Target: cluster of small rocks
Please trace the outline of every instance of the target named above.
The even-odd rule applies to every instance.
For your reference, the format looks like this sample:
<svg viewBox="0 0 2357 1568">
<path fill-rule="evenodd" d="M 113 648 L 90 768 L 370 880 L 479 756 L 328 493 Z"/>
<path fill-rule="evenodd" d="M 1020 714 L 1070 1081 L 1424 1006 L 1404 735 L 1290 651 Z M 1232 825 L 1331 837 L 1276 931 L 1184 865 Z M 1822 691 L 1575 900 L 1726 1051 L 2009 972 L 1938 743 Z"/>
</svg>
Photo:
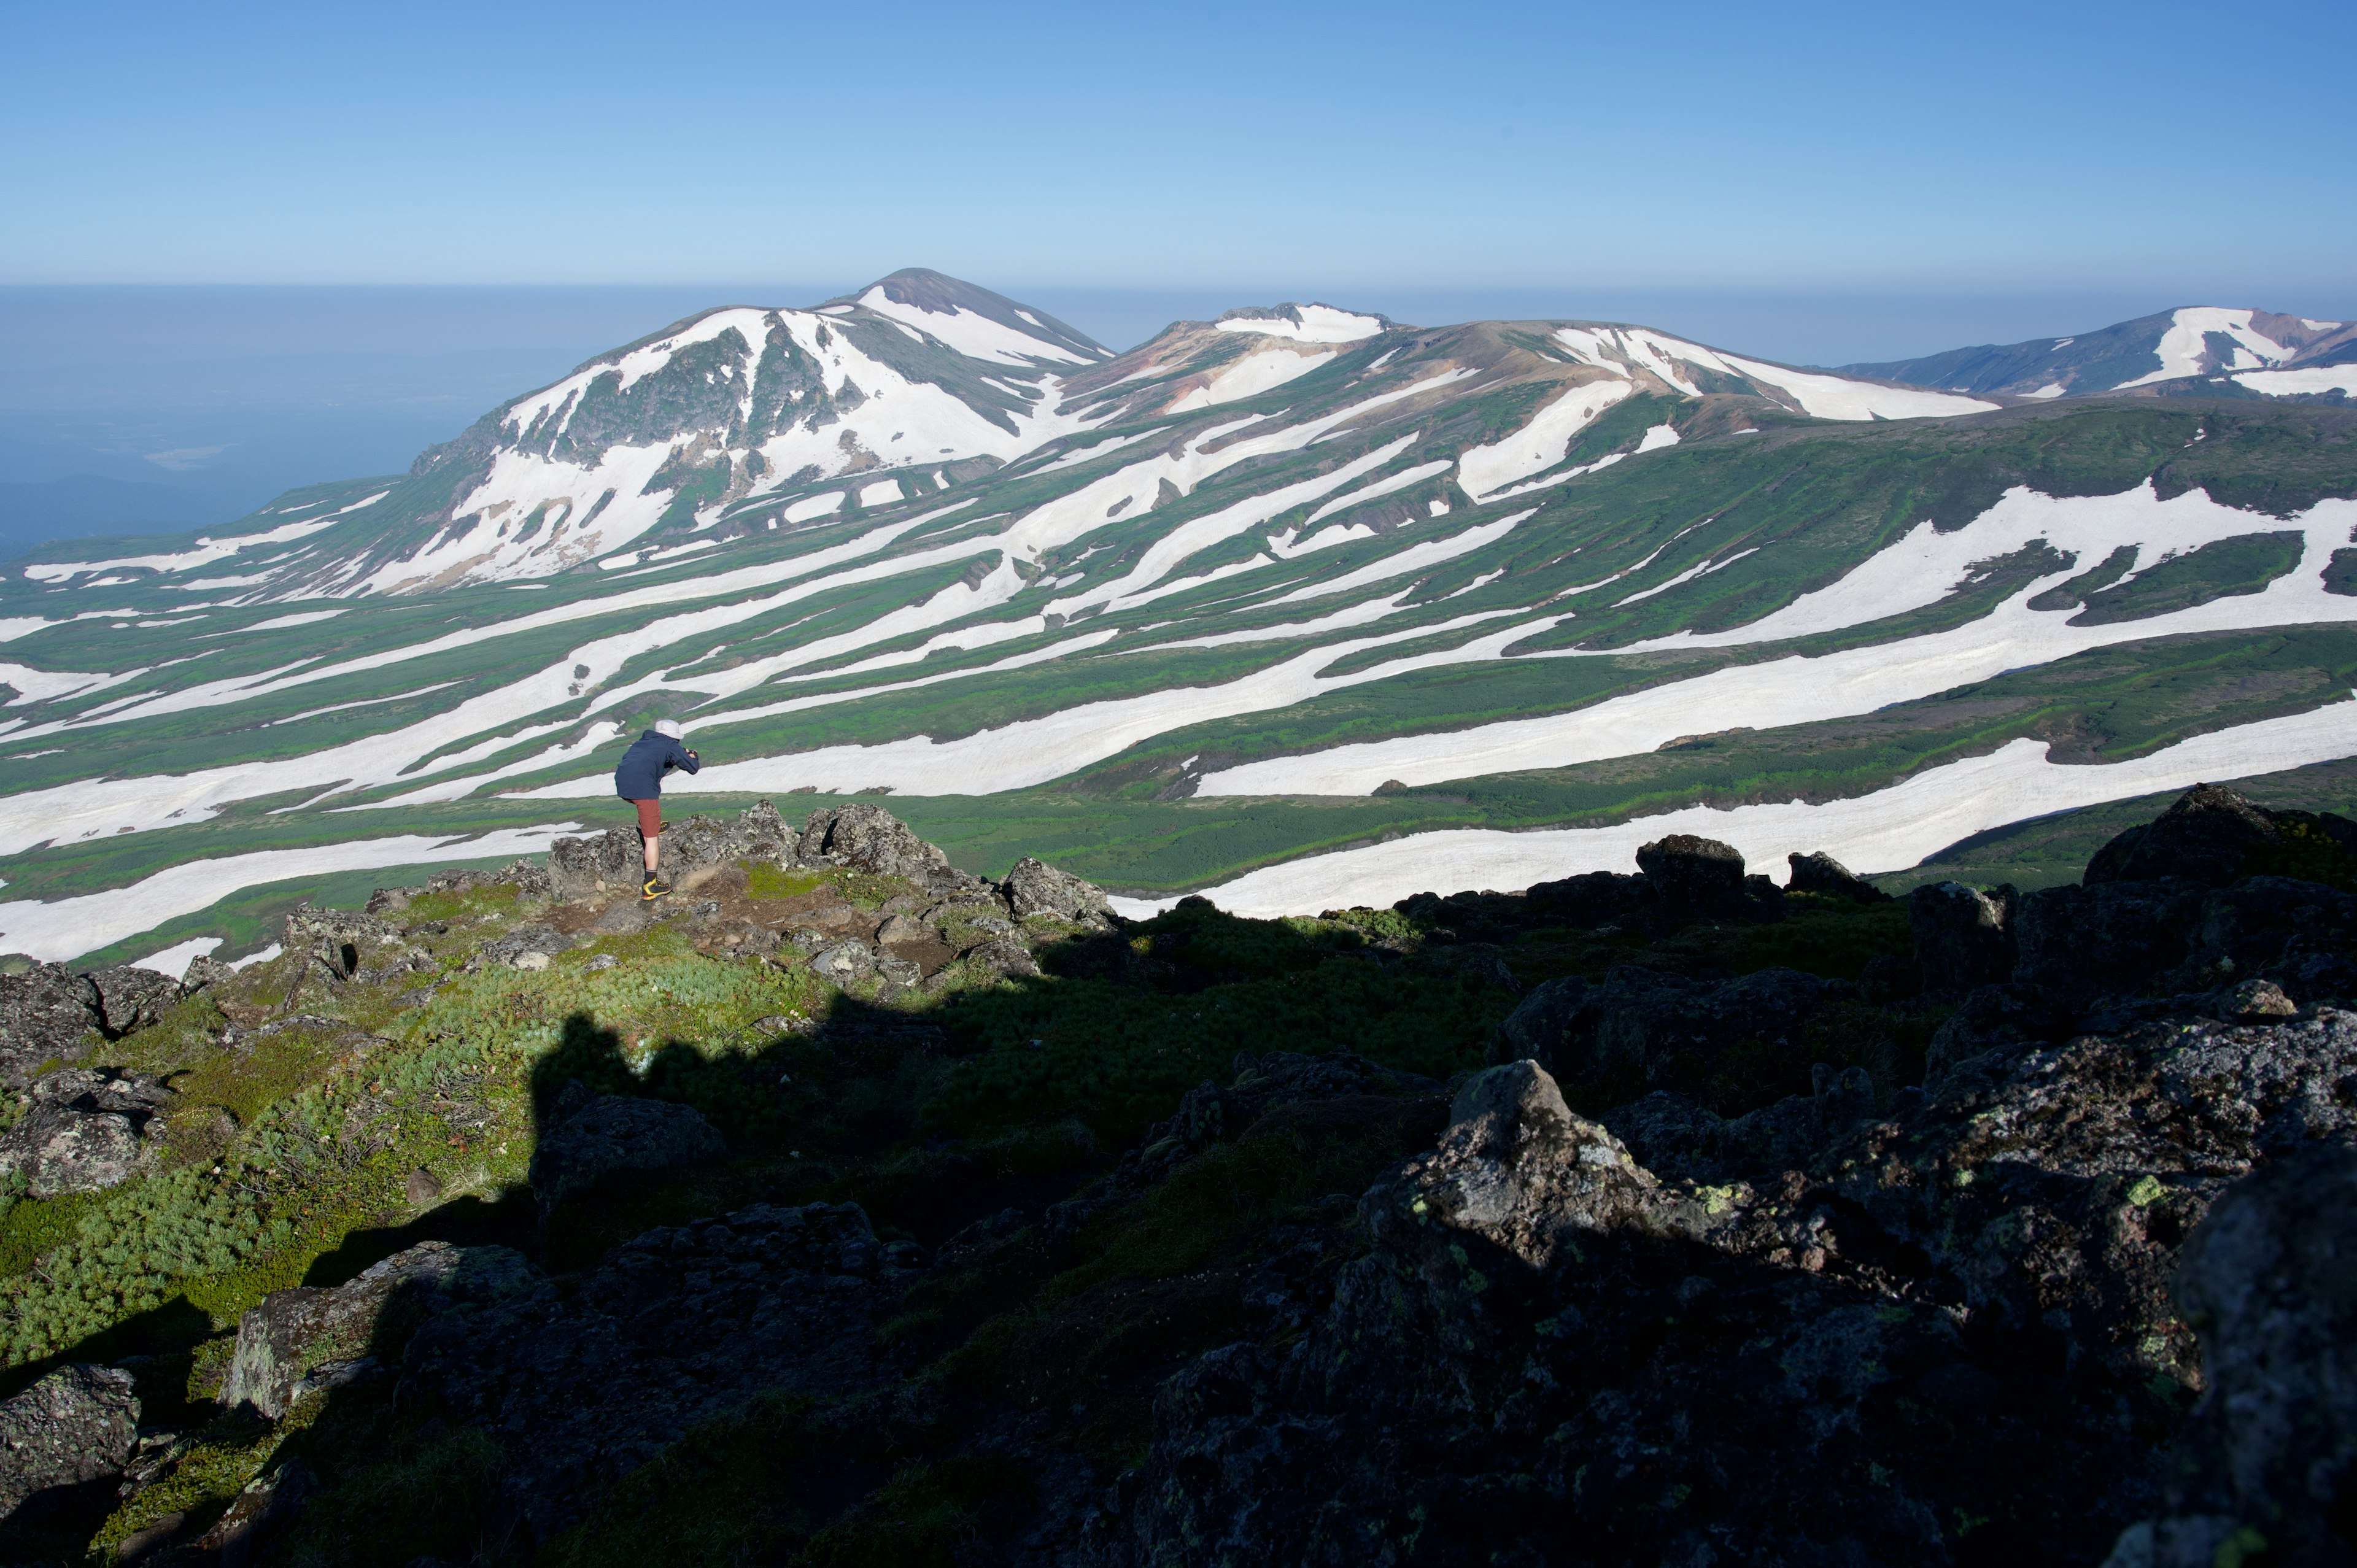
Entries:
<svg viewBox="0 0 2357 1568">
<path fill-rule="evenodd" d="M 996 884 L 955 869 L 942 852 L 881 807 L 866 802 L 814 811 L 797 831 L 765 800 L 733 820 L 698 816 L 667 828 L 662 843 L 666 875 L 685 885 L 706 868 L 745 860 L 789 870 L 845 869 L 909 884 L 909 891 L 888 899 L 880 915 L 845 931 L 840 922 L 796 927 L 781 933 L 755 929 L 732 934 L 740 952 L 774 948 L 781 935 L 800 951 L 792 958 L 840 989 L 873 983 L 884 993 L 942 990 L 952 982 L 942 972 L 951 960 L 960 961 L 968 975 L 995 980 L 1035 976 L 1039 971 L 1025 923 L 1045 918 L 1061 931 L 1103 932 L 1114 927 L 1103 892 L 1085 881 L 1026 856 Z M 617 828 L 593 837 L 555 841 L 547 873 L 554 897 L 580 900 L 634 887 L 643 859 L 636 830 Z M 608 918 L 625 920 L 662 918 L 619 907 Z"/>
</svg>

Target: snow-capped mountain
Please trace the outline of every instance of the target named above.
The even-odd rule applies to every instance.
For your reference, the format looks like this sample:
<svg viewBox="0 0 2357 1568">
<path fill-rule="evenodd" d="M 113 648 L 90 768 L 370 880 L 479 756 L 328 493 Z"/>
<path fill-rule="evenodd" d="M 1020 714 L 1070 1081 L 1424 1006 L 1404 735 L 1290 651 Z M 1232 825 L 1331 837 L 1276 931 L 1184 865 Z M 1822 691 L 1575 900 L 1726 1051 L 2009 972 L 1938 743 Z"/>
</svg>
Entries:
<svg viewBox="0 0 2357 1568">
<path fill-rule="evenodd" d="M 1423 329 L 1318 303 L 1232 310 L 1212 323 L 1179 322 L 1121 356 L 1068 326 L 987 290 L 914 268 L 813 308 L 717 307 L 599 357 L 559 381 L 497 408 L 455 441 L 425 452 L 406 477 L 309 489 L 181 548 L 94 559 L 85 543 L 34 559 L 28 574 L 49 583 L 159 571 L 265 599 L 412 595 L 459 586 L 532 581 L 578 569 L 614 571 L 712 549 L 751 532 L 803 528 L 949 491 L 1030 458 L 1097 450 L 1065 439 L 1120 423 L 1190 414 L 1261 397 L 1320 371 L 1383 371 L 1393 382 L 1447 374 L 1452 398 L 1481 397 L 1510 385 L 1554 389 L 1528 424 L 1467 454 L 1460 486 L 1484 498 L 1557 465 L 1581 429 L 1630 394 L 1757 401 L 1768 409 L 1835 421 L 1943 416 L 1992 411 L 1996 403 L 1748 359 L 1641 327 L 1590 323 L 1487 323 Z"/>
<path fill-rule="evenodd" d="M 1825 812 L 1825 846 L 1872 871 L 1897 868 L 1983 828 L 2096 800 L 2357 754 L 2343 711 L 2357 647 L 2357 412 L 2304 400 L 1980 395 L 1777 364 L 1639 326 L 1554 320 L 1415 327 L 1318 302 L 1231 311 L 1115 355 L 1034 309 L 934 274 L 907 272 L 813 309 L 717 309 L 653 335 L 500 408 L 402 478 L 317 485 L 209 536 L 51 548 L 0 576 L 0 854 L 12 857 L 0 944 L 80 953 L 187 918 L 231 888 L 312 869 L 310 843 L 349 866 L 445 857 L 450 823 L 534 829 L 600 810 L 616 749 L 654 715 L 680 717 L 708 760 L 676 793 L 798 791 L 1086 804 L 1085 864 L 1117 886 L 1220 886 L 1274 906 L 1505 880 L 1508 861 L 1580 870 L 1598 819 L 1667 810 Z M 248 836 L 237 870 L 171 871 Z M 1312 855 L 1382 828 L 1399 841 Z M 1148 834 L 1106 825 L 1184 810 Z M 2138 670 L 2190 668 L 2146 691 Z"/>
<path fill-rule="evenodd" d="M 1974 394 L 2037 399 L 2133 392 L 2334 399 L 2357 393 L 2357 322 L 2322 320 L 2244 308 L 2188 306 L 2065 338 L 1963 349 L 1904 361 L 1844 366 L 1843 372 Z"/>
<path fill-rule="evenodd" d="M 591 360 L 563 380 L 493 411 L 455 441 L 424 454 L 409 474 L 364 502 L 338 508 L 338 521 L 274 570 L 273 582 L 297 594 L 408 594 L 460 585 L 541 578 L 611 554 L 650 532 L 708 530 L 728 504 L 829 479 L 852 482 L 864 505 L 942 487 L 1006 461 L 1078 424 L 1056 413 L 1062 376 L 1108 359 L 1110 351 L 1074 329 L 988 291 L 914 269 L 809 309 L 726 307 L 707 311 Z M 281 530 L 326 517 L 326 501 L 306 497 L 263 514 Z"/>
</svg>

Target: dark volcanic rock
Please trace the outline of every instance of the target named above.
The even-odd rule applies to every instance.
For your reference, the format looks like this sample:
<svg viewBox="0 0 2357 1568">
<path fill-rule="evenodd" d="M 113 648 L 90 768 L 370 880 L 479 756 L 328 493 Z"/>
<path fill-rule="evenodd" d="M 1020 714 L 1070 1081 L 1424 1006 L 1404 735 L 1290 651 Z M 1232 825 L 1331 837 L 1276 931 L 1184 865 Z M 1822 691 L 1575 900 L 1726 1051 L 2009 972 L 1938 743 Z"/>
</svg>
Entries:
<svg viewBox="0 0 2357 1568">
<path fill-rule="evenodd" d="M 1935 1086 L 1957 1065 L 1993 1050 L 2019 1054 L 2065 1037 L 2076 1023 L 2078 1014 L 2045 990 L 2011 983 L 1979 986 L 1971 992 L 1935 1033 L 1925 1052 L 1925 1082 Z"/>
<path fill-rule="evenodd" d="M 1796 893 L 1806 892 L 1846 897 L 1861 903 L 1889 902 L 1890 896 L 1853 873 L 1832 856 L 1821 851 L 1807 854 L 1794 853 L 1788 855 L 1791 870 L 1786 890 Z"/>
<path fill-rule="evenodd" d="M 166 1010 L 179 1001 L 184 993 L 180 982 L 153 970 L 126 965 L 91 971 L 87 976 L 98 996 L 102 1027 L 112 1037 L 118 1037 L 158 1022 Z"/>
<path fill-rule="evenodd" d="M 1654 894 L 1645 877 L 1598 871 L 1555 881 L 1534 884 L 1524 892 L 1529 909 L 1548 921 L 1576 926 L 1591 927 L 1616 922 L 1638 914 L 1650 906 Z"/>
<path fill-rule="evenodd" d="M 734 819 L 700 814 L 666 823 L 662 848 L 664 875 L 673 880 L 705 867 L 744 858 L 789 865 L 796 863 L 798 834 L 786 827 L 773 804 L 762 800 Z M 556 840 L 551 846 L 544 886 L 524 886 L 527 896 L 577 899 L 597 892 L 635 889 L 643 876 L 643 841 L 634 825 L 614 827 L 597 835 Z"/>
<path fill-rule="evenodd" d="M 0 1078 L 12 1087 L 22 1087 L 46 1060 L 75 1060 L 92 1044 L 101 1021 L 97 991 L 87 979 L 59 964 L 38 962 L 20 973 L 0 975 Z"/>
<path fill-rule="evenodd" d="M 190 995 L 212 986 L 234 978 L 238 971 L 231 964 L 218 961 L 206 954 L 199 954 L 190 960 L 184 974 L 182 983 L 184 991 Z"/>
<path fill-rule="evenodd" d="M 307 901 L 285 917 L 281 940 L 285 954 L 304 964 L 289 994 L 290 1004 L 303 985 L 317 983 L 333 986 L 348 982 L 371 983 L 404 973 L 430 971 L 436 967 L 429 954 L 409 944 L 399 927 L 382 917 L 359 912 L 315 908 Z"/>
<path fill-rule="evenodd" d="M 546 1284 L 491 1308 L 430 1320 L 410 1343 L 397 1399 L 404 1407 L 485 1428 L 514 1459 L 503 1483 L 509 1501 L 541 1539 L 572 1525 L 598 1487 L 635 1469 L 697 1425 L 739 1407 L 764 1390 L 836 1396 L 874 1387 L 890 1375 L 877 1359 L 872 1327 L 896 1303 L 910 1275 L 896 1266 L 856 1205 L 754 1208 L 687 1227 L 650 1230 L 575 1281 Z"/>
<path fill-rule="evenodd" d="M 1035 858 L 1027 855 L 1017 862 L 999 886 L 1010 909 L 1017 919 L 1041 914 L 1073 922 L 1106 924 L 1108 907 L 1104 892 L 1087 881 L 1048 865 Z"/>
<path fill-rule="evenodd" d="M 2309 1003 L 2357 997 L 2357 896 L 2309 882 L 2277 876 L 2252 876 L 2203 896 L 2190 959 L 2201 980 L 2256 975 L 2274 981 L 2296 1001 Z"/>
<path fill-rule="evenodd" d="M 1223 1088 L 1208 1081 L 1187 1092 L 1174 1116 L 1151 1127 L 1140 1147 L 1124 1155 L 1117 1168 L 1098 1187 L 1060 1208 L 1093 1210 L 1110 1197 L 1129 1195 L 1164 1178 L 1187 1160 L 1212 1145 L 1277 1125 L 1290 1108 L 1342 1103 L 1361 1121 L 1394 1122 L 1425 1138 L 1445 1125 L 1440 1083 L 1418 1075 L 1380 1066 L 1351 1051 L 1338 1050 L 1313 1057 L 1286 1052 L 1237 1055 L 1232 1084 Z"/>
<path fill-rule="evenodd" d="M 1745 903 L 1744 858 L 1728 844 L 1687 834 L 1673 834 L 1641 847 L 1635 854 L 1642 875 L 1660 903 L 1672 908 L 1707 912 L 1739 908 Z"/>
<path fill-rule="evenodd" d="M 1531 990 L 1501 1025 L 1491 1052 L 1493 1062 L 1506 1062 L 1527 1058 L 1545 1062 L 1555 1060 L 1588 989 L 1587 982 L 1576 975 L 1545 982 Z"/>
<path fill-rule="evenodd" d="M 108 1479 L 121 1474 L 135 1447 L 140 1407 L 130 1373 L 110 1367 L 76 1364 L 54 1371 L 0 1404 L 0 1520 L 10 1517 L 40 1494 Z"/>
<path fill-rule="evenodd" d="M 1566 981 L 1516 1027 L 1529 1037 L 1529 1055 L 1564 1081 L 1634 1086 L 1634 1091 L 1676 1086 L 1706 1070 L 1726 1049 L 1747 1039 L 1789 1047 L 1820 1010 L 1854 993 L 1854 986 L 1785 968 L 1765 969 L 1735 980 L 1710 984 L 1629 964 L 1613 968 L 1599 985 Z M 1565 1018 L 1560 1030 L 1547 1036 L 1554 1016 Z"/>
<path fill-rule="evenodd" d="M 2011 924 L 2016 895 L 2010 886 L 2001 886 L 1984 893 L 1953 881 L 1917 887 L 1908 897 L 1910 922 L 1923 988 L 1927 993 L 1953 994 L 2008 979 L 2015 964 L 2015 936 Z"/>
<path fill-rule="evenodd" d="M 2233 790 L 2203 783 L 2186 792 L 2160 818 L 2116 835 L 2092 856 L 2082 880 L 2088 886 L 2177 878 L 2221 887 L 2237 879 L 2251 858 L 2277 844 L 2275 816 Z"/>
<path fill-rule="evenodd" d="M 1488 1068 L 1467 1083 L 1451 1102 L 1449 1125 L 1433 1154 L 1409 1163 L 1391 1186 L 1368 1194 L 1361 1209 L 1376 1234 L 1421 1251 L 1436 1240 L 1453 1262 L 1456 1236 L 1477 1235 L 1533 1268 L 1544 1270 L 1572 1233 L 1628 1229 L 1649 1234 L 1690 1235 L 1704 1229 L 1706 1211 L 1690 1199 L 1663 1188 L 1607 1129 L 1570 1113 L 1554 1079 L 1533 1061 Z"/>
<path fill-rule="evenodd" d="M 500 1246 L 459 1248 L 444 1241 L 425 1241 L 382 1261 L 343 1285 L 331 1288 L 301 1287 L 272 1293 L 240 1318 L 235 1351 L 218 1398 L 229 1409 L 247 1404 L 274 1420 L 309 1392 L 339 1386 L 376 1370 L 387 1356 L 396 1355 L 420 1322 L 457 1307 L 479 1307 L 529 1289 L 540 1276 L 520 1252 Z"/>
<path fill-rule="evenodd" d="M 2027 984 L 2041 985 L 2083 998 L 2134 989 L 2183 962 L 2198 930 L 2201 889 L 2190 884 L 2137 882 L 2086 886 L 2068 885 L 2038 889 L 2019 898 L 2013 923 L 2018 949 L 2016 977 Z"/>
<path fill-rule="evenodd" d="M 958 879 L 942 851 L 923 840 L 883 808 L 860 801 L 834 810 L 813 811 L 799 842 L 802 862 L 848 865 L 877 875 L 903 877 L 925 886 L 942 878 Z"/>
<path fill-rule="evenodd" d="M 2332 1013 L 2261 1026 L 2179 1022 L 1961 1066 L 1929 1099 L 1910 1091 L 1877 1121 L 1863 1082 L 1840 1073 L 1755 1119 L 1780 1123 L 1798 1169 L 1701 1187 L 1649 1175 L 1613 1138 L 1566 1112 L 1538 1068 L 1526 1062 L 1473 1080 L 1441 1144 L 1363 1200 L 1372 1251 L 1342 1270 L 1328 1308 L 1286 1343 L 1233 1345 L 1200 1359 L 1163 1388 L 1144 1474 L 1109 1498 L 1081 1553 L 1093 1564 L 1512 1563 L 1839 1564 L 2100 1560 L 2122 1528 L 2157 1512 L 2153 1441 L 2201 1370 L 2168 1293 L 2179 1241 L 2227 1187 L 2264 1160 L 2357 1137 L 2357 1112 L 2339 1089 L 2357 1068 L 2357 1018 Z M 1664 1094 L 1632 1121 L 1649 1142 L 1693 1144 L 1717 1120 Z M 2346 1326 L 2321 1310 L 2283 1343 L 2349 1343 Z M 2340 1439 L 2322 1415 L 2299 1429 L 2318 1454 Z"/>
<path fill-rule="evenodd" d="M 550 1112 L 551 1122 L 542 1129 L 528 1176 L 542 1215 L 546 1216 L 571 1195 L 592 1187 L 608 1176 L 627 1171 L 657 1172 L 718 1159 L 726 1153 L 722 1134 L 691 1106 L 634 1096 L 593 1095 L 576 1080 L 566 1083 Z"/>
<path fill-rule="evenodd" d="M 172 1093 L 161 1081 L 140 1075 L 64 1069 L 45 1075 L 31 1086 L 27 1114 L 0 1137 L 0 1169 L 26 1176 L 30 1195 L 43 1198 L 64 1193 L 94 1191 L 120 1184 L 135 1169 L 147 1123 Z"/>
<path fill-rule="evenodd" d="M 2225 1561 L 2339 1565 L 2357 1555 L 2352 1519 L 2357 1519 L 2357 1149 L 2338 1143 L 2296 1154 L 2227 1189 L 2187 1242 L 2174 1289 L 2184 1317 L 2200 1335 L 2207 1389 L 2183 1435 L 2167 1484 L 2164 1513 L 2125 1531 L 2111 1561 L 2115 1568 L 2210 1568 Z"/>
</svg>

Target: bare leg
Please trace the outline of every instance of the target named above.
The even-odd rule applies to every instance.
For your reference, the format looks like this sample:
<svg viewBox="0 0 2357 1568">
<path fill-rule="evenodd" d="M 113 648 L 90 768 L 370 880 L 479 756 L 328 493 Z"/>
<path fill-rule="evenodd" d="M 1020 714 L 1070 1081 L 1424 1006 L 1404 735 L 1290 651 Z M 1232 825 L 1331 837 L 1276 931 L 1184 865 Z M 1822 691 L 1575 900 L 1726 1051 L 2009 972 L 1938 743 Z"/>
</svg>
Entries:
<svg viewBox="0 0 2357 1568">
<path fill-rule="evenodd" d="M 651 877 L 658 873 L 660 835 L 643 838 L 645 873 Z"/>
</svg>

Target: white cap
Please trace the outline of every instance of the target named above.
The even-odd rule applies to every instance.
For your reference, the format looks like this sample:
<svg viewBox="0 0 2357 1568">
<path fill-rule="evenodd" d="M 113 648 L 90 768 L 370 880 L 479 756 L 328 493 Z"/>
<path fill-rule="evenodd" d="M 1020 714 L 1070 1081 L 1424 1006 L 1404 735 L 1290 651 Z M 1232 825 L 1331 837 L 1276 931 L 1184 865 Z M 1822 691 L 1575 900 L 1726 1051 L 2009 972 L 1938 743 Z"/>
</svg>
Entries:
<svg viewBox="0 0 2357 1568">
<path fill-rule="evenodd" d="M 673 739 L 680 739 L 683 733 L 680 725 L 676 720 L 667 718 L 657 721 L 653 726 L 656 733 Z"/>
</svg>

